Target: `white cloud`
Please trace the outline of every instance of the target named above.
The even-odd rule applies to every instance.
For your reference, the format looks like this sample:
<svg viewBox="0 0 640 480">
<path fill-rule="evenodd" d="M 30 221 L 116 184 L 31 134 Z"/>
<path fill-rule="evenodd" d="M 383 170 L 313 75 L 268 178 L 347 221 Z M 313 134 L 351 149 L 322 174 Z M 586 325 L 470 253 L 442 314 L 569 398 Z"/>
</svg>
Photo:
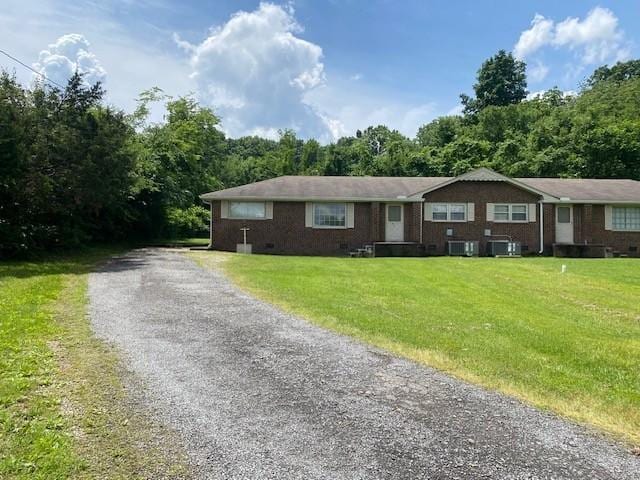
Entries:
<svg viewBox="0 0 640 480">
<path fill-rule="evenodd" d="M 582 59 L 584 63 L 589 64 L 600 62 L 613 58 L 618 59 L 627 55 L 628 45 L 624 44 L 624 34 L 618 27 L 618 19 L 610 10 L 600 7 L 596 7 L 588 13 L 587 17 L 583 20 L 576 18 L 568 18 L 557 24 L 553 44 L 559 46 L 568 46 L 571 50 L 582 49 Z"/>
<path fill-rule="evenodd" d="M 100 2 L 90 9 L 83 4 L 61 0 L 2 0 L 2 8 L 0 12 L 0 32 L 20 32 L 20 35 L 5 35 L 2 48 L 28 64 L 40 63 L 39 54 L 44 50 L 50 51 L 48 44 L 70 32 L 76 32 L 89 39 L 91 43 L 89 52 L 95 56 L 104 70 L 108 72 L 106 101 L 129 112 L 136 108 L 135 100 L 139 93 L 154 86 L 162 88 L 166 93 L 174 96 L 187 94 L 195 89 L 189 77 L 189 65 L 175 50 L 169 31 L 162 31 L 162 36 L 158 37 L 158 29 L 150 23 L 136 21 L 134 30 L 121 23 L 122 5 L 109 2 Z M 14 70 L 20 82 L 28 84 L 32 78 L 32 73 L 0 55 L 0 67 Z M 135 3 L 145 14 L 157 13 L 158 8 L 170 8 L 160 5 L 165 0 L 145 0 L 149 7 Z M 151 121 L 161 121 L 165 109 L 158 106 L 152 109 Z M 69 74 L 76 70 L 63 59 L 56 60 L 62 62 L 62 70 Z M 187 7 L 180 5 L 180 11 Z M 48 57 L 51 62 L 56 59 Z"/>
<path fill-rule="evenodd" d="M 199 44 L 193 45 L 175 36 L 179 46 L 188 52 L 199 99 L 212 107 L 221 114 L 223 128 L 232 136 L 255 134 L 272 136 L 277 129 L 292 128 L 305 137 L 313 136 L 327 141 L 332 139 L 335 128 L 325 116 L 305 101 L 305 94 L 326 82 L 322 61 L 322 48 L 298 37 L 303 28 L 295 21 L 292 8 L 262 2 L 254 12 L 240 11 L 232 16 L 226 23 L 211 30 L 208 37 Z"/>
<path fill-rule="evenodd" d="M 331 112 L 334 120 L 326 119 L 335 138 L 347 135 L 354 135 L 357 129 L 363 130 L 369 126 L 385 125 L 392 129 L 396 129 L 410 137 L 414 137 L 419 127 L 431 120 L 442 113 L 434 102 L 414 102 L 404 101 L 398 98 L 390 99 L 388 93 L 378 90 L 360 82 L 353 82 L 346 76 L 344 79 L 332 78 L 325 85 L 310 92 L 305 96 L 305 100 L 319 111 Z"/>
<path fill-rule="evenodd" d="M 625 38 L 624 32 L 619 28 L 618 19 L 611 10 L 599 6 L 589 11 L 584 19 L 569 17 L 560 22 L 556 23 L 536 13 L 530 28 L 522 33 L 514 48 L 514 54 L 518 59 L 523 59 L 547 46 L 559 48 L 563 47 L 575 52 L 583 65 L 599 63 L 611 60 L 620 61 L 628 59 L 631 55 L 629 43 Z"/>
<path fill-rule="evenodd" d="M 519 59 L 523 59 L 543 46 L 549 44 L 553 38 L 553 32 L 554 22 L 541 15 L 536 13 L 531 23 L 531 28 L 522 32 L 519 39 L 514 48 L 514 56 Z"/>
<path fill-rule="evenodd" d="M 106 72 L 95 55 L 89 52 L 90 44 L 82 34 L 71 33 L 59 37 L 55 43 L 49 45 L 47 49 L 40 52 L 38 61 L 32 67 L 54 82 L 64 86 L 72 75 L 76 72 L 84 74 L 84 81 L 88 84 L 106 81 Z"/>
<path fill-rule="evenodd" d="M 348 78 L 353 81 L 358 81 L 362 79 L 363 77 L 364 76 L 360 73 L 355 73 Z"/>
<path fill-rule="evenodd" d="M 460 115 L 462 114 L 464 110 L 464 106 L 461 104 L 457 104 L 457 105 L 453 107 L 446 112 L 446 116 L 455 116 Z"/>
<path fill-rule="evenodd" d="M 549 90 L 545 89 L 542 89 L 544 90 L 534 91 L 536 92 L 531 92 L 526 96 L 525 100 L 531 100 L 535 99 L 540 98 Z M 566 90 L 561 93 L 564 98 L 573 96 L 577 96 L 577 92 L 574 90 Z"/>
<path fill-rule="evenodd" d="M 527 66 L 528 74 L 530 80 L 534 82 L 540 82 L 546 77 L 549 72 L 549 67 L 547 66 L 539 60 L 536 60 L 532 66 L 531 64 Z"/>
</svg>

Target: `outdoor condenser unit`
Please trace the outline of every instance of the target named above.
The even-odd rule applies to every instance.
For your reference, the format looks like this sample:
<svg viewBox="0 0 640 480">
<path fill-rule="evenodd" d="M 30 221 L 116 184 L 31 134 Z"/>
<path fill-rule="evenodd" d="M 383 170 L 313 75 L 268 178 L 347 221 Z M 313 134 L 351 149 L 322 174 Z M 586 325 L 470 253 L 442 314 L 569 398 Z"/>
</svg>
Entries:
<svg viewBox="0 0 640 480">
<path fill-rule="evenodd" d="M 487 251 L 488 255 L 493 256 L 521 256 L 521 243 L 505 240 L 492 240 L 487 242 Z"/>
<path fill-rule="evenodd" d="M 448 241 L 448 254 L 452 256 L 477 256 L 479 252 L 479 241 Z"/>
</svg>

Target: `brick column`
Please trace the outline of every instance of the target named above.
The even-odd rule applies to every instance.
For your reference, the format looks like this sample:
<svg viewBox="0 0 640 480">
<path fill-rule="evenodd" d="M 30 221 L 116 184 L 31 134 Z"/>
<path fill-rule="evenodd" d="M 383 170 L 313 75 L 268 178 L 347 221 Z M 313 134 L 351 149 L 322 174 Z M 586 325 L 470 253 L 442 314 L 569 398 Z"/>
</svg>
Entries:
<svg viewBox="0 0 640 480">
<path fill-rule="evenodd" d="M 581 205 L 573 205 L 572 208 L 573 213 L 574 229 L 574 243 L 578 244 L 583 242 L 583 230 L 582 226 L 583 224 L 582 217 L 583 209 Z"/>
<path fill-rule="evenodd" d="M 379 241 L 380 231 L 380 202 L 371 202 L 371 223 L 370 227 L 371 231 L 370 234 L 372 242 Z"/>
<path fill-rule="evenodd" d="M 593 209 L 591 204 L 585 204 L 583 207 L 583 238 L 584 242 L 589 243 L 593 243 L 592 236 L 592 225 Z"/>
</svg>

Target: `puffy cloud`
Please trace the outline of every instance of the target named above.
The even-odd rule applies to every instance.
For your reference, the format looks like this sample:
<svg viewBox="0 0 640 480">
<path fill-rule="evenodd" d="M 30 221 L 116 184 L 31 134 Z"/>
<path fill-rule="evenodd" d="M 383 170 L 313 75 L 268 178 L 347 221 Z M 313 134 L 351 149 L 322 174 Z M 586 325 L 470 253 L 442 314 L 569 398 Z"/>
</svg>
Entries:
<svg viewBox="0 0 640 480">
<path fill-rule="evenodd" d="M 325 117 L 325 121 L 329 125 L 334 138 L 347 135 L 354 135 L 357 129 L 363 130 L 369 126 L 384 125 L 397 130 L 410 137 L 414 137 L 419 127 L 444 113 L 435 102 L 427 101 L 417 102 L 407 101 L 397 97 L 393 98 L 385 91 L 380 90 L 361 82 L 354 82 L 348 77 L 341 78 L 333 78 L 320 88 L 315 89 L 305 97 L 310 104 L 318 106 L 318 111 L 329 111 L 338 120 L 332 120 Z"/>
<path fill-rule="evenodd" d="M 547 75 L 549 71 L 549 67 L 547 66 L 539 60 L 536 60 L 534 64 L 527 66 L 529 78 L 531 81 L 536 82 L 542 81 Z"/>
<path fill-rule="evenodd" d="M 619 29 L 618 19 L 608 8 L 596 7 L 588 13 L 584 19 L 569 17 L 560 22 L 556 23 L 536 13 L 530 28 L 522 33 L 514 48 L 514 55 L 522 60 L 546 46 L 565 47 L 577 52 L 583 65 L 602 62 L 609 60 L 619 61 L 628 59 L 630 55 L 630 48 L 623 31 Z"/>
<path fill-rule="evenodd" d="M 262 2 L 254 12 L 237 12 L 224 24 L 211 30 L 209 36 L 199 44 L 191 44 L 174 35 L 175 42 L 189 54 L 192 73 L 200 100 L 212 106 L 221 115 L 223 128 L 232 136 L 252 134 L 272 136 L 281 128 L 292 128 L 305 137 L 313 136 L 327 141 L 332 139 L 336 128 L 330 119 L 306 102 L 304 95 L 325 82 L 321 47 L 296 36 L 303 30 L 293 17 L 293 8 Z"/>
<path fill-rule="evenodd" d="M 40 52 L 38 62 L 33 64 L 33 68 L 41 73 L 54 82 L 65 85 L 69 79 L 76 71 L 85 74 L 84 79 L 87 84 L 93 84 L 99 81 L 104 82 L 106 78 L 106 72 L 94 54 L 90 53 L 90 44 L 83 35 L 73 33 L 64 35 L 58 38 L 55 43 L 49 45 L 47 49 Z"/>
<path fill-rule="evenodd" d="M 549 44 L 553 38 L 553 33 L 554 21 L 547 19 L 539 14 L 535 14 L 534 18 L 531 23 L 531 28 L 522 32 L 519 39 L 514 48 L 513 52 L 516 58 L 523 59 L 530 54 L 536 51 L 543 46 Z"/>
<path fill-rule="evenodd" d="M 602 62 L 611 58 L 620 59 L 628 55 L 628 47 L 623 45 L 624 35 L 618 28 L 618 19 L 609 9 L 597 7 L 590 11 L 586 18 L 582 21 L 577 18 L 569 18 L 557 24 L 553 44 L 559 46 L 567 46 L 571 49 L 582 49 L 582 55 L 584 63 L 591 63 Z"/>
</svg>

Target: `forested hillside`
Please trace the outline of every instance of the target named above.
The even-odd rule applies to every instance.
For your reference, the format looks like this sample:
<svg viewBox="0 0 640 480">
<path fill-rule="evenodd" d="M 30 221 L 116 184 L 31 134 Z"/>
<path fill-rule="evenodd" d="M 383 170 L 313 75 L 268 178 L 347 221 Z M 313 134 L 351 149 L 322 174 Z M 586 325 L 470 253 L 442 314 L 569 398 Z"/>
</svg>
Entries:
<svg viewBox="0 0 640 480">
<path fill-rule="evenodd" d="M 473 97 L 462 95 L 464 114 L 438 118 L 420 128 L 415 138 L 408 138 L 388 126 L 372 126 L 328 145 L 297 138 L 293 131 L 283 131 L 277 141 L 254 137 L 225 138 L 214 111 L 198 104 L 193 98 L 169 98 L 156 88 L 142 94 L 136 112 L 123 112 L 106 105 L 102 85 L 86 86 L 81 76 L 74 76 L 63 91 L 41 82 L 25 88 L 7 71 L 0 76 L 0 254 L 4 257 L 52 247 L 71 247 L 97 241 L 189 235 L 206 231 L 208 213 L 197 197 L 204 192 L 283 175 L 456 175 L 482 165 L 512 176 L 548 176 L 624 178 L 640 179 L 640 59 L 598 69 L 581 85 L 577 95 L 567 96 L 555 89 L 527 101 L 525 66 L 503 50 L 481 65 Z M 151 102 L 166 103 L 166 119 L 158 124 L 147 121 Z"/>
</svg>

